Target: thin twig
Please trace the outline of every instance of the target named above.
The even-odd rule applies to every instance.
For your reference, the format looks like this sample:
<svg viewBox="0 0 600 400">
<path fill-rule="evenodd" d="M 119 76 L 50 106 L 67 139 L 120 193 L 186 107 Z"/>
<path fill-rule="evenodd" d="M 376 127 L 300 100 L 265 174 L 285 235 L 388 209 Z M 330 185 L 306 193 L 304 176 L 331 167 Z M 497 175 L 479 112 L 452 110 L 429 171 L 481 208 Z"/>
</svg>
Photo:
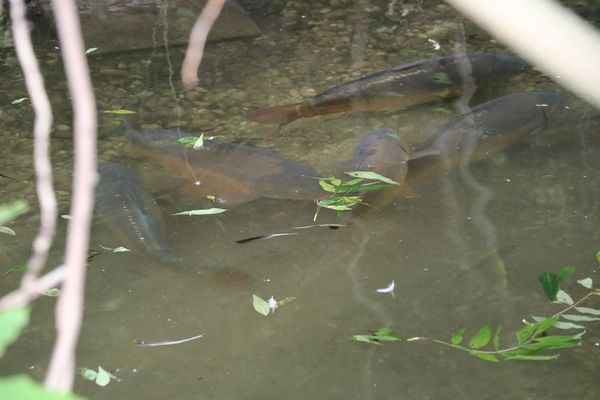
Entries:
<svg viewBox="0 0 600 400">
<path fill-rule="evenodd" d="M 71 209 L 65 255 L 65 264 L 67 275 L 56 309 L 57 320 L 56 325 L 58 334 L 45 381 L 46 386 L 54 390 L 68 391 L 72 388 L 75 370 L 75 351 L 79 335 L 83 309 L 86 259 L 88 250 L 90 229 L 94 198 L 94 188 L 97 180 L 96 163 L 96 140 L 97 118 L 95 100 L 81 30 L 77 8 L 74 0 L 53 0 L 53 7 L 63 60 L 72 100 L 74 117 L 74 163 L 73 194 L 71 202 Z"/>
<path fill-rule="evenodd" d="M 66 273 L 65 267 L 62 264 L 31 283 L 3 296 L 0 300 L 0 312 L 2 312 L 12 308 L 22 307 L 37 298 L 49 289 L 57 287 L 62 282 L 65 277 Z"/>
<path fill-rule="evenodd" d="M 39 232 L 33 243 L 33 251 L 28 263 L 29 266 L 22 279 L 22 286 L 31 285 L 39 276 L 47 260 L 47 256 L 55 234 L 57 207 L 53 186 L 52 168 L 49 155 L 50 145 L 50 133 L 53 117 L 50 103 L 44 85 L 44 81 L 33 48 L 26 15 L 26 8 L 24 0 L 11 0 L 11 10 L 12 26 L 15 49 L 23 72 L 26 85 L 35 114 L 34 133 L 34 163 L 36 175 L 36 189 L 40 206 L 41 219 Z"/>
<path fill-rule="evenodd" d="M 182 82 L 185 87 L 189 89 L 194 88 L 198 83 L 198 78 L 197 73 L 203 57 L 204 48 L 208 34 L 212 26 L 220 14 L 226 0 L 208 0 L 204 8 L 195 23 L 192 29 L 185 57 L 181 67 Z"/>
<path fill-rule="evenodd" d="M 140 347 L 153 347 L 166 346 L 175 345 L 187 342 L 198 339 L 203 337 L 204 336 L 200 334 L 189 338 L 179 340 L 171 341 L 149 342 L 140 341 L 135 344 Z"/>
</svg>

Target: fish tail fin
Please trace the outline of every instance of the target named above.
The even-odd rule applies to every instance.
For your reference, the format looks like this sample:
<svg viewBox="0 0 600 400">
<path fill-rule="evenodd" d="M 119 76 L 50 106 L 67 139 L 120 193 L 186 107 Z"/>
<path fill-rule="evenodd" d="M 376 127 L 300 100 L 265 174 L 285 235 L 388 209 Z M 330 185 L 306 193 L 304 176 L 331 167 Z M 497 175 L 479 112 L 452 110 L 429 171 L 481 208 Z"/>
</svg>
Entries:
<svg viewBox="0 0 600 400">
<path fill-rule="evenodd" d="M 252 112 L 247 115 L 247 119 L 260 123 L 275 124 L 287 124 L 301 117 L 300 102 L 295 104 L 291 104 L 260 109 Z"/>
</svg>

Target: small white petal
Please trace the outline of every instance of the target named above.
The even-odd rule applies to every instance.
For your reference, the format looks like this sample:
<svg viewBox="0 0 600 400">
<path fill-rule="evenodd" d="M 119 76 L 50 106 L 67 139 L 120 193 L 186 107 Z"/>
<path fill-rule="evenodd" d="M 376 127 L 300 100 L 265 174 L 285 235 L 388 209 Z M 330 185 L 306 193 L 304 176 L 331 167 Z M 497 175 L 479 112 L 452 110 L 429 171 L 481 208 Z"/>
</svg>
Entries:
<svg viewBox="0 0 600 400">
<path fill-rule="evenodd" d="M 393 292 L 395 288 L 395 282 L 393 279 L 392 281 L 386 288 L 376 289 L 377 292 L 382 293 L 393 293 Z"/>
<path fill-rule="evenodd" d="M 273 311 L 277 308 L 278 308 L 278 303 L 274 298 L 272 295 L 268 300 L 267 303 L 270 309 Z"/>
</svg>

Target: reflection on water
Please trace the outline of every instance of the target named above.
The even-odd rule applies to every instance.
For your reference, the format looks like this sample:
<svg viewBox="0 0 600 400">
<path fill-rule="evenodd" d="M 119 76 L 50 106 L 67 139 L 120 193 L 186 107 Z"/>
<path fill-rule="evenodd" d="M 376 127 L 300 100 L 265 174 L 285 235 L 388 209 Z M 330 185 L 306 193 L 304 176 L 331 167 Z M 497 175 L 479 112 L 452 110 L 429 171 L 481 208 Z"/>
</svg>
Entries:
<svg viewBox="0 0 600 400">
<path fill-rule="evenodd" d="M 314 203 L 300 200 L 258 199 L 231 207 L 226 213 L 203 217 L 170 216 L 178 211 L 215 206 L 209 199 L 190 198 L 180 193 L 179 178 L 146 161 L 129 159 L 122 120 L 102 113 L 100 123 L 100 160 L 117 162 L 133 170 L 163 210 L 168 241 L 178 254 L 199 268 L 186 271 L 137 253 L 103 253 L 89 265 L 85 317 L 76 365 L 109 369 L 123 381 L 101 388 L 78 379 L 76 391 L 93 399 L 162 398 L 192 399 L 285 398 L 413 399 L 598 398 L 595 327 L 591 322 L 581 348 L 565 351 L 558 361 L 533 365 L 520 363 L 489 364 L 432 344 L 400 342 L 374 347 L 349 342 L 349 336 L 388 325 L 401 337 L 424 336 L 445 338 L 462 326 L 472 332 L 484 323 L 502 325 L 508 345 L 522 318 L 556 312 L 537 287 L 537 275 L 570 264 L 577 266 L 576 278 L 596 275 L 594 256 L 599 244 L 598 120 L 577 116 L 594 113 L 579 101 L 568 99 L 574 118 L 566 122 L 545 115 L 550 130 L 532 133 L 502 153 L 411 185 L 414 196 L 395 198 L 388 206 L 354 218 L 322 210 L 316 223 L 342 223 L 348 226 L 333 230 L 324 227 L 302 230 L 296 235 L 237 244 L 237 240 L 313 224 Z M 89 58 L 100 110 L 136 106 L 141 129 L 164 128 L 217 136 L 219 140 L 267 149 L 297 163 L 315 169 L 320 176 L 336 174 L 352 161 L 357 144 L 370 130 L 392 128 L 412 149 L 425 142 L 459 112 L 450 101 L 411 109 L 326 116 L 296 120 L 270 141 L 265 136 L 271 128 L 244 119 L 247 112 L 275 105 L 300 102 L 336 84 L 399 64 L 453 53 L 455 46 L 465 46 L 472 52 L 507 53 L 477 27 L 465 22 L 442 2 L 326 1 L 255 4 L 253 14 L 263 29 L 261 37 L 210 44 L 200 75 L 200 89 L 185 93 L 170 75 L 169 66 L 180 65 L 183 48 L 170 48 L 170 60 L 162 49 Z M 33 203 L 30 136 L 32 116 L 29 105 L 8 105 L 26 94 L 12 55 L 6 55 L 0 89 L 2 153 L 1 173 L 17 179 L 0 178 L 1 202 L 26 197 Z M 37 379 L 43 378 L 54 336 L 52 325 L 54 298 L 37 300 L 31 325 L 1 361 L 0 373 L 28 372 Z M 42 42 L 39 49 L 56 115 L 53 150 L 58 194 L 65 214 L 69 194 L 71 117 L 55 51 Z M 38 222 L 33 213 L 11 224 L 18 236 L 1 235 L 3 270 L 26 259 Z M 559 90 L 548 80 L 532 70 L 475 93 L 470 106 L 513 92 Z M 251 295 L 298 298 L 266 318 L 252 310 Z M 122 243 L 99 222 L 93 229 L 92 246 L 118 247 Z M 172 347 L 136 347 L 136 341 L 153 342 L 186 338 L 201 334 L 201 339 Z M 49 265 L 60 263 L 65 225 L 63 221 Z M 0 282 L 2 293 L 15 286 L 20 278 L 12 273 Z M 395 297 L 375 292 L 395 280 Z M 468 39 L 461 44 L 460 22 Z M 211 274 L 205 269 L 220 269 L 223 274 Z"/>
</svg>

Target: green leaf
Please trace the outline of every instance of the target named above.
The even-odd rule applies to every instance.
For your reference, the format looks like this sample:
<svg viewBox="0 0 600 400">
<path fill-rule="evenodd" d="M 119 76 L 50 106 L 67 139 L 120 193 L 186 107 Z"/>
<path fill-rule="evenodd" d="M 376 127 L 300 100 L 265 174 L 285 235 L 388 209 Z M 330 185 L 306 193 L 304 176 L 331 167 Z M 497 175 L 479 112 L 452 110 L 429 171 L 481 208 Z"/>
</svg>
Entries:
<svg viewBox="0 0 600 400">
<path fill-rule="evenodd" d="M 344 172 L 348 175 L 357 178 L 369 179 L 373 180 L 377 180 L 393 185 L 401 185 L 401 184 L 391 179 L 377 173 L 370 171 L 352 171 L 350 172 Z"/>
<path fill-rule="evenodd" d="M 12 267 L 7 271 L 10 272 L 22 272 L 26 270 L 29 266 L 30 265 L 26 262 L 22 262 Z"/>
<path fill-rule="evenodd" d="M 486 345 L 490 341 L 491 337 L 491 330 L 490 326 L 486 324 L 480 328 L 476 334 L 472 337 L 468 345 L 470 349 L 477 349 L 482 347 Z"/>
<path fill-rule="evenodd" d="M 372 191 L 389 189 L 398 185 L 386 184 L 366 183 L 368 184 L 357 184 L 351 185 L 343 184 L 337 187 L 337 193 L 354 193 L 358 192 L 360 193 L 364 193 Z"/>
<path fill-rule="evenodd" d="M 372 335 L 353 335 L 351 338 L 353 341 L 371 344 L 381 345 L 381 343 L 377 342 Z"/>
<path fill-rule="evenodd" d="M 498 351 L 500 347 L 500 342 L 501 326 L 499 326 L 495 332 L 492 340 L 495 350 Z"/>
<path fill-rule="evenodd" d="M 576 310 L 582 313 L 594 315 L 600 315 L 600 310 L 595 309 L 586 307 L 575 307 Z"/>
<path fill-rule="evenodd" d="M 0 392 L 2 396 L 2 399 L 37 400 L 85 400 L 83 398 L 70 393 L 62 393 L 51 391 L 34 381 L 28 375 L 18 375 L 0 379 Z"/>
<path fill-rule="evenodd" d="M 92 47 L 93 48 L 88 48 L 85 52 L 86 55 L 96 51 L 98 50 L 98 48 Z"/>
<path fill-rule="evenodd" d="M 536 324 L 536 328 L 532 336 L 536 336 L 544 332 L 550 328 L 555 324 L 558 319 L 557 317 L 551 317 L 539 322 Z"/>
<path fill-rule="evenodd" d="M 384 327 L 379 329 L 372 333 L 376 336 L 394 336 L 394 332 L 392 329 Z"/>
<path fill-rule="evenodd" d="M 462 328 L 462 329 L 456 332 L 451 338 L 451 343 L 456 346 L 461 344 L 464 337 L 465 332 L 465 328 Z"/>
<path fill-rule="evenodd" d="M 515 355 L 507 358 L 507 360 L 512 360 L 533 361 L 539 361 L 554 360 L 559 358 L 559 355 L 536 355 L 518 354 L 520 355 Z"/>
<path fill-rule="evenodd" d="M 21 103 L 28 99 L 28 97 L 24 97 L 16 99 L 11 102 L 12 105 L 16 105 Z"/>
<path fill-rule="evenodd" d="M 557 321 L 554 325 L 553 327 L 559 329 L 567 330 L 572 329 L 585 329 L 585 327 L 581 325 L 575 324 L 571 322 Z"/>
<path fill-rule="evenodd" d="M 336 192 L 336 188 L 325 180 L 321 179 L 318 181 L 323 190 L 324 190 L 328 192 L 334 193 Z"/>
<path fill-rule="evenodd" d="M 18 338 L 22 330 L 29 322 L 30 309 L 27 307 L 23 307 L 19 308 L 11 309 L 0 313 L 0 358 L 4 355 L 6 348 Z"/>
<path fill-rule="evenodd" d="M 519 345 L 523 344 L 525 342 L 531 338 L 536 330 L 537 326 L 537 324 L 525 324 L 516 334 L 517 340 Z"/>
<path fill-rule="evenodd" d="M 478 352 L 479 351 L 470 351 L 470 354 L 475 356 L 483 360 L 493 362 L 499 362 L 497 358 L 494 354 Z"/>
<path fill-rule="evenodd" d="M 57 297 L 59 296 L 61 292 L 60 289 L 56 288 L 50 288 L 52 289 L 45 290 L 42 294 L 49 297 Z"/>
<path fill-rule="evenodd" d="M 261 314 L 265 316 L 268 316 L 271 310 L 268 304 L 268 302 L 261 298 L 253 294 L 253 306 L 256 311 Z"/>
<path fill-rule="evenodd" d="M 598 251 L 595 256 L 596 259 L 599 264 L 600 264 L 600 251 Z"/>
<path fill-rule="evenodd" d="M 0 206 L 0 226 L 7 222 L 26 212 L 29 208 L 27 203 L 23 200 L 19 200 L 14 202 Z"/>
<path fill-rule="evenodd" d="M 559 289 L 556 296 L 556 301 L 562 304 L 570 305 L 574 304 L 574 302 L 570 296 L 564 291 L 561 289 Z"/>
<path fill-rule="evenodd" d="M 95 381 L 95 383 L 100 386 L 105 386 L 110 382 L 111 378 L 111 374 L 99 366 L 98 368 L 98 372 Z"/>
<path fill-rule="evenodd" d="M 536 342 L 557 342 L 555 343 L 564 342 L 570 342 L 574 340 L 574 335 L 550 335 L 548 336 L 544 336 L 538 337 L 534 339 Z"/>
<path fill-rule="evenodd" d="M 198 150 L 203 148 L 204 146 L 204 134 L 203 132 L 193 144 L 192 148 L 195 150 Z"/>
<path fill-rule="evenodd" d="M 559 349 L 570 348 L 580 346 L 580 343 L 566 342 L 538 342 L 527 344 L 522 345 L 521 347 L 528 350 L 535 352 L 543 350 L 555 350 Z"/>
<path fill-rule="evenodd" d="M 0 233 L 3 233 L 8 234 L 14 236 L 16 236 L 16 232 L 10 228 L 5 226 L 0 226 Z"/>
<path fill-rule="evenodd" d="M 209 215 L 222 213 L 228 210 L 220 208 L 210 208 L 208 209 L 201 209 L 185 211 L 173 214 L 171 215 L 186 215 L 190 216 L 199 215 Z"/>
<path fill-rule="evenodd" d="M 569 321 L 581 322 L 596 321 L 600 320 L 600 318 L 592 317 L 584 315 L 582 315 L 562 314 L 564 315 L 560 315 L 565 319 Z"/>
<path fill-rule="evenodd" d="M 96 371 L 88 368 L 82 368 L 80 371 L 80 373 L 85 379 L 93 381 L 95 380 L 98 374 Z"/>
<path fill-rule="evenodd" d="M 183 137 L 176 140 L 175 143 L 188 145 L 186 144 L 191 144 L 195 143 L 198 139 L 198 137 L 194 136 L 185 136 L 187 137 Z"/>
<path fill-rule="evenodd" d="M 122 115 L 127 115 L 136 114 L 136 112 L 134 111 L 129 110 L 125 109 L 116 109 L 114 110 L 105 110 L 102 112 L 107 114 Z"/>
<path fill-rule="evenodd" d="M 593 286 L 593 282 L 591 278 L 584 278 L 586 279 L 578 280 L 577 279 L 577 283 L 588 289 L 591 289 Z"/>
<path fill-rule="evenodd" d="M 539 281 L 544 291 L 551 301 L 555 301 L 557 293 L 558 293 L 560 280 L 557 274 L 550 272 L 543 272 L 538 278 Z"/>
<path fill-rule="evenodd" d="M 561 282 L 568 277 L 575 271 L 575 267 L 573 266 L 566 266 L 560 269 L 558 276 L 559 278 L 559 282 Z"/>
</svg>

